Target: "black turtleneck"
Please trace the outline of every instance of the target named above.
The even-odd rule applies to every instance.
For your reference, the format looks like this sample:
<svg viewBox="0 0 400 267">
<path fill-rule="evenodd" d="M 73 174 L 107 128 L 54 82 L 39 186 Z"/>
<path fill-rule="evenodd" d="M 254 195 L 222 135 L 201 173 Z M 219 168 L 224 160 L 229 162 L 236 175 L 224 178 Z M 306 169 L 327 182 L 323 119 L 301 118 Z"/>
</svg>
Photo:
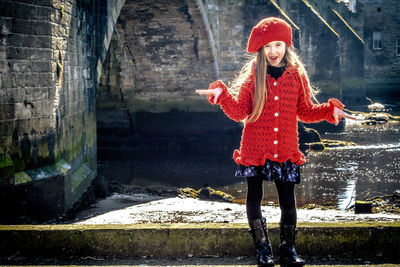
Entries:
<svg viewBox="0 0 400 267">
<path fill-rule="evenodd" d="M 286 68 L 284 67 L 276 67 L 268 65 L 267 68 L 267 73 L 276 80 L 280 77 L 281 77 L 284 72 Z"/>
</svg>

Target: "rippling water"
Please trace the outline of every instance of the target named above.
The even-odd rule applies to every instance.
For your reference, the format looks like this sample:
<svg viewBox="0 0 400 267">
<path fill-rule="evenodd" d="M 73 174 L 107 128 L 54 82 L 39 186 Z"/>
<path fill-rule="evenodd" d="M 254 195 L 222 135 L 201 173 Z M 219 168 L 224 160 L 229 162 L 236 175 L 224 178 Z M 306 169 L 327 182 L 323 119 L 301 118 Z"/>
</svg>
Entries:
<svg viewBox="0 0 400 267">
<path fill-rule="evenodd" d="M 298 207 L 310 203 L 336 205 L 340 208 L 344 209 L 352 206 L 360 194 L 368 191 L 372 194 L 390 194 L 400 190 L 400 123 L 390 123 L 378 125 L 362 125 L 357 122 L 348 121 L 338 128 L 323 127 L 319 124 L 310 126 L 319 130 L 322 138 L 355 142 L 357 146 L 330 148 L 322 152 L 312 152 L 307 155 L 307 163 L 302 166 L 302 183 L 296 187 L 297 203 Z M 246 192 L 246 184 L 243 179 L 234 177 L 235 165 L 232 159 L 232 151 L 212 151 L 206 148 L 195 151 L 143 152 L 98 150 L 99 163 L 98 174 L 104 176 L 109 180 L 116 180 L 124 184 L 141 186 L 158 185 L 198 188 L 207 185 L 224 191 L 233 195 L 239 199 L 244 199 Z M 272 183 L 265 183 L 264 192 L 264 200 L 277 202 L 275 187 Z M 392 106 L 390 113 L 399 115 L 399 106 Z M 241 140 L 237 140 L 238 145 Z"/>
</svg>

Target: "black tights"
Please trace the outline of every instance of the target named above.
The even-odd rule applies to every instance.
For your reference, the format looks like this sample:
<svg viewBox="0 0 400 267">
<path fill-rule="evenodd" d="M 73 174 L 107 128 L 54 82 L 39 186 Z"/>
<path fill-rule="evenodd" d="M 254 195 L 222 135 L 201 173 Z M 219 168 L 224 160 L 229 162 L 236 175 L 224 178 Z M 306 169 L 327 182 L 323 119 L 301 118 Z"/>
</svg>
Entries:
<svg viewBox="0 0 400 267">
<path fill-rule="evenodd" d="M 281 218 L 280 222 L 284 224 L 291 225 L 295 225 L 297 221 L 296 203 L 294 191 L 294 183 L 288 182 L 274 181 L 278 192 L 279 201 L 281 212 Z M 247 190 L 246 207 L 247 217 L 249 222 L 262 217 L 261 210 L 261 204 L 263 197 L 263 179 L 260 177 L 247 177 Z"/>
</svg>

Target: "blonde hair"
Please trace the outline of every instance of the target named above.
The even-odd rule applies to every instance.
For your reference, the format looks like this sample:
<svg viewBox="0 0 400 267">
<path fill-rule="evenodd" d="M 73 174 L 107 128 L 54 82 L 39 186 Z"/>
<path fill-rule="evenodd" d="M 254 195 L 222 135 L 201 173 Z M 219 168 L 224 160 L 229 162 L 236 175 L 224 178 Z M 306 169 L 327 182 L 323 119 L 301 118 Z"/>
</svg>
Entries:
<svg viewBox="0 0 400 267">
<path fill-rule="evenodd" d="M 238 96 L 241 86 L 248 79 L 252 79 L 253 69 L 254 67 L 255 81 L 255 85 L 252 106 L 252 113 L 245 119 L 245 123 L 255 122 L 261 115 L 267 96 L 267 92 L 266 79 L 268 62 L 263 47 L 261 47 L 255 56 L 251 56 L 244 65 L 229 87 L 229 91 L 234 97 Z M 282 60 L 283 63 L 286 68 L 290 66 L 296 69 L 301 77 L 300 81 L 305 95 L 307 95 L 307 90 L 312 98 L 318 103 L 317 99 L 315 97 L 317 90 L 315 90 L 311 87 L 308 75 L 300 58 L 293 48 L 286 47 L 285 54 Z M 303 78 L 305 78 L 307 89 L 304 83 Z"/>
</svg>

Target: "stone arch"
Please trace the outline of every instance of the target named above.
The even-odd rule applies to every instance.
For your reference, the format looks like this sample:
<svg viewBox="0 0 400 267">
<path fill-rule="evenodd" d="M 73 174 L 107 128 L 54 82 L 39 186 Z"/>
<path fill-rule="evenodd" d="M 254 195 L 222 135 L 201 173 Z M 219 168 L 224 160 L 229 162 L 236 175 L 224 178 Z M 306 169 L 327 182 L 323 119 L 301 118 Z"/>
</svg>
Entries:
<svg viewBox="0 0 400 267">
<path fill-rule="evenodd" d="M 99 42 L 100 46 L 99 51 L 96 67 L 96 74 L 97 82 L 99 82 L 103 68 L 103 64 L 107 54 L 116 23 L 120 14 L 122 8 L 126 0 L 118 0 L 114 1 L 106 1 L 106 3 L 103 2 L 102 9 L 108 13 L 107 16 L 100 16 L 100 19 L 104 21 L 107 26 L 103 28 L 104 33 L 100 35 Z"/>
<path fill-rule="evenodd" d="M 126 1 L 117 20 L 104 63 L 102 75 L 99 79 L 99 88 L 97 94 L 97 113 L 98 131 L 104 131 L 113 130 L 126 133 L 132 133 L 137 125 L 137 114 L 142 112 L 157 114 L 174 111 L 187 112 L 195 112 L 213 109 L 203 99 L 196 96 L 193 90 L 208 87 L 209 83 L 217 78 L 217 67 L 215 63 L 215 54 L 210 43 L 210 30 L 206 27 L 203 14 L 196 1 L 186 0 L 182 1 Z"/>
</svg>

